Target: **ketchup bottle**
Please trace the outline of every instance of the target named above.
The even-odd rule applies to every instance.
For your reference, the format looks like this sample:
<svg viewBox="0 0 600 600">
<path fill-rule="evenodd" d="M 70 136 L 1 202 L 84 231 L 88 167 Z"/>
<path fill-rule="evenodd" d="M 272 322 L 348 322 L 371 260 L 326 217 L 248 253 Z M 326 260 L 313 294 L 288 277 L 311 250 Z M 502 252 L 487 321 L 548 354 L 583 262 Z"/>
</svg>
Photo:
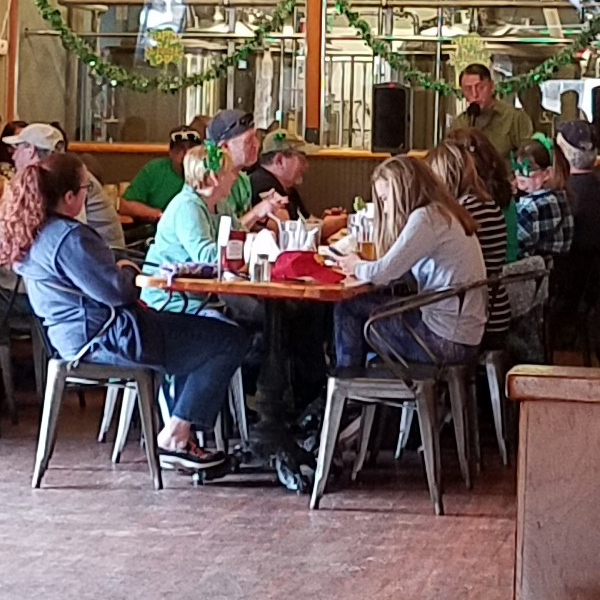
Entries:
<svg viewBox="0 0 600 600">
<path fill-rule="evenodd" d="M 222 269 L 236 272 L 240 271 L 245 265 L 244 256 L 244 244 L 246 237 L 246 232 L 241 230 L 231 230 L 230 233 L 227 245 L 221 255 L 221 263 Z"/>
</svg>

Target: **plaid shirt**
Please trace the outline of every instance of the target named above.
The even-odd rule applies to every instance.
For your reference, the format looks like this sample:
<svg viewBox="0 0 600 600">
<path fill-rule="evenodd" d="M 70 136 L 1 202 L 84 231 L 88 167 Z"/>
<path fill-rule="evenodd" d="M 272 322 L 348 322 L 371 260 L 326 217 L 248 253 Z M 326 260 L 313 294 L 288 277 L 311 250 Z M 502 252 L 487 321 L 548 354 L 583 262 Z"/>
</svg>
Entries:
<svg viewBox="0 0 600 600">
<path fill-rule="evenodd" d="M 534 255 L 545 255 L 566 254 L 570 250 L 574 229 L 574 221 L 566 194 L 561 190 L 549 190 L 543 189 L 521 197 L 517 205 L 517 219 L 518 223 L 517 234 L 519 249 L 519 258 Z"/>
</svg>

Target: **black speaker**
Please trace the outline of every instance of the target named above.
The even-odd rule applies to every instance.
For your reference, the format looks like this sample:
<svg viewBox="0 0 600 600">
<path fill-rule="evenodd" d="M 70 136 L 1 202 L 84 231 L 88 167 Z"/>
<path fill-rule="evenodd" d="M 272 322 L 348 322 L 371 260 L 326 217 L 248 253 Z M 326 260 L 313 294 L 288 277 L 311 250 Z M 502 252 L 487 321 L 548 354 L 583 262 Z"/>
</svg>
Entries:
<svg viewBox="0 0 600 600">
<path fill-rule="evenodd" d="M 372 151 L 397 153 L 408 149 L 408 96 L 409 92 L 405 86 L 395 82 L 374 85 L 373 90 L 372 145 Z"/>
</svg>

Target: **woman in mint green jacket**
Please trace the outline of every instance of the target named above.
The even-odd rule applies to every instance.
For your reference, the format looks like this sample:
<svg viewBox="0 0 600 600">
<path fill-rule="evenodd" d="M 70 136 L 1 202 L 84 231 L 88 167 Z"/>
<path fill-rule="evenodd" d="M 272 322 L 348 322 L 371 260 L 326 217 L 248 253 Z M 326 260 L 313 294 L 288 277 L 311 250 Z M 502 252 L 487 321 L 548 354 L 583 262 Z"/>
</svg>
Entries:
<svg viewBox="0 0 600 600">
<path fill-rule="evenodd" d="M 182 262 L 216 263 L 217 257 L 217 236 L 220 217 L 224 215 L 231 216 L 233 227 L 250 229 L 257 221 L 265 218 L 269 212 L 278 210 L 280 202 L 276 199 L 263 200 L 238 220 L 225 200 L 235 180 L 230 154 L 219 149 L 207 152 L 206 146 L 196 146 L 188 151 L 184 159 L 185 183 L 180 193 L 175 196 L 164 212 L 159 222 L 154 244 L 149 248 L 146 259 L 148 263 L 155 264 Z M 186 306 L 182 295 L 174 293 L 170 299 L 167 291 L 152 287 L 142 289 L 141 299 L 151 307 L 180 313 Z M 205 301 L 205 296 L 187 294 L 187 312 L 195 313 Z"/>
</svg>

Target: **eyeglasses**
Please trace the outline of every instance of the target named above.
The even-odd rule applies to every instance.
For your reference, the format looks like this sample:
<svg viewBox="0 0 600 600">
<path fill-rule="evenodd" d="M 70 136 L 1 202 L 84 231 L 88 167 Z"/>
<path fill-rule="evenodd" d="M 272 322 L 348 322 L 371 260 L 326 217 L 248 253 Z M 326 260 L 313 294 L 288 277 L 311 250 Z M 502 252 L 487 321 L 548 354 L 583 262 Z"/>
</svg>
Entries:
<svg viewBox="0 0 600 600">
<path fill-rule="evenodd" d="M 80 189 L 86 189 L 88 193 L 91 193 L 93 189 L 93 184 L 91 181 L 84 185 L 80 185 Z"/>
<path fill-rule="evenodd" d="M 233 123 L 223 130 L 220 136 L 220 140 L 223 140 L 227 133 L 239 126 L 245 129 L 249 129 L 254 126 L 254 118 L 252 113 L 247 113 L 238 119 Z"/>
<path fill-rule="evenodd" d="M 201 136 L 195 131 L 178 131 L 171 134 L 170 138 L 171 142 L 177 143 L 184 142 L 201 143 Z"/>
</svg>

